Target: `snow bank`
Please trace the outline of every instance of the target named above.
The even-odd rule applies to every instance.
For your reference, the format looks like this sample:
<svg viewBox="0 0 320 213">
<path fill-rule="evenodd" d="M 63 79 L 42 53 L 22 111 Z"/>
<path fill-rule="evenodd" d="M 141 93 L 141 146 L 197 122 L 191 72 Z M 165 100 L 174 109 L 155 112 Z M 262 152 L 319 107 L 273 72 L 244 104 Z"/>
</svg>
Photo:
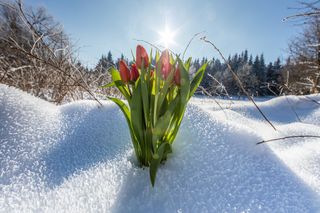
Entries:
<svg viewBox="0 0 320 213">
<path fill-rule="evenodd" d="M 219 101 L 230 108 L 223 111 L 216 107 L 215 103 L 212 99 L 200 100 L 194 99 L 188 108 L 178 136 L 174 144 L 174 152 L 166 164 L 159 169 L 155 189 L 150 186 L 148 169 L 137 168 L 126 124 L 119 109 L 113 104 L 105 101 L 100 109 L 94 101 L 82 101 L 60 106 L 50 104 L 15 89 L 0 84 L 0 212 L 183 212 L 315 212 L 320 210 L 320 170 L 319 166 L 320 150 L 318 139 L 299 139 L 255 146 L 255 143 L 261 140 L 287 134 L 318 134 L 320 113 L 316 104 L 293 97 L 287 97 L 293 102 L 301 121 L 294 120 L 295 114 L 290 111 L 283 97 L 260 103 L 261 107 L 269 115 L 279 128 L 278 132 L 273 131 L 255 112 L 251 105 L 243 101 L 229 105 L 228 101 Z"/>
</svg>

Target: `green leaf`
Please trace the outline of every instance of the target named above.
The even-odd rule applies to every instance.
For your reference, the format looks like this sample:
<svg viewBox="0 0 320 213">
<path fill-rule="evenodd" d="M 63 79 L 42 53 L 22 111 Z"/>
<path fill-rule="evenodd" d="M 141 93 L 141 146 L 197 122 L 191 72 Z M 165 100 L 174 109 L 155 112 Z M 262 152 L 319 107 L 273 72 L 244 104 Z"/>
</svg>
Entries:
<svg viewBox="0 0 320 213">
<path fill-rule="evenodd" d="M 141 82 L 139 78 L 137 83 L 136 86 L 136 87 L 133 92 L 132 97 L 129 102 L 130 107 L 131 111 L 131 120 L 133 128 L 134 131 L 137 138 L 140 143 L 144 141 L 143 126 L 143 111 L 142 106 L 141 87 Z M 143 147 L 140 148 L 143 150 Z"/>
<path fill-rule="evenodd" d="M 180 73 L 180 78 L 181 76 L 180 83 L 180 103 L 180 111 L 182 111 L 185 107 L 186 103 L 187 104 L 190 91 L 190 83 L 189 74 L 185 67 L 184 66 L 183 62 L 178 57 L 178 62 Z"/>
<path fill-rule="evenodd" d="M 160 90 L 158 96 L 157 110 L 157 114 L 158 114 L 164 100 L 167 94 L 167 92 L 169 88 L 172 83 L 172 82 L 174 75 L 174 70 L 172 69 L 170 73 L 165 81 L 165 82 L 163 86 Z"/>
<path fill-rule="evenodd" d="M 143 107 L 144 116 L 145 120 L 145 123 L 148 127 L 149 119 L 150 121 L 149 116 L 150 118 L 149 113 L 150 112 L 149 105 L 149 94 L 148 83 L 146 81 L 146 73 L 144 68 L 142 68 L 141 71 L 140 79 L 141 83 L 141 92 Z"/>
<path fill-rule="evenodd" d="M 184 64 L 187 71 L 189 72 L 190 67 L 192 59 L 193 58 L 189 57 L 185 64 Z"/>
<path fill-rule="evenodd" d="M 179 101 L 178 95 L 169 105 L 167 110 L 164 115 L 159 118 L 153 130 L 153 143 L 154 143 L 162 137 L 168 128 L 171 120 L 172 119 L 172 115 Z"/>
<path fill-rule="evenodd" d="M 126 119 L 129 124 L 131 123 L 131 119 L 130 112 L 128 107 L 124 102 L 117 98 L 111 97 L 108 96 L 107 98 L 111 100 L 118 105 L 121 110 L 125 116 Z"/>
<path fill-rule="evenodd" d="M 125 84 L 124 83 L 121 79 L 120 74 L 118 70 L 112 67 L 111 69 L 110 67 L 112 79 L 115 85 L 122 94 L 127 100 L 129 100 L 131 96 L 129 90 L 128 86 Z"/>
<path fill-rule="evenodd" d="M 178 107 L 176 113 L 175 111 L 175 116 L 173 122 L 172 120 L 172 125 L 170 129 L 170 134 L 167 139 L 168 141 L 168 143 L 172 144 L 178 132 L 184 116 L 185 108 L 186 110 L 186 104 L 183 109 L 179 108 Z"/>
<path fill-rule="evenodd" d="M 111 82 L 99 87 L 100 88 L 107 88 L 115 86 L 115 83 L 113 81 Z"/>
<path fill-rule="evenodd" d="M 161 76 L 161 70 L 160 72 L 161 67 L 160 63 L 156 63 L 155 71 L 154 78 L 155 76 L 154 90 L 154 94 L 155 96 L 153 104 L 153 115 L 152 122 L 154 126 L 157 121 L 158 117 L 158 103 L 160 87 L 161 80 L 160 82 Z M 158 55 L 158 50 L 157 53 Z"/>
<path fill-rule="evenodd" d="M 200 84 L 203 78 L 207 65 L 207 63 L 203 64 L 205 65 L 202 65 L 196 73 L 191 83 L 190 88 L 190 92 L 189 99 L 191 98 L 196 90 Z"/>
<path fill-rule="evenodd" d="M 168 100 L 169 99 L 165 98 L 160 109 L 159 108 L 158 116 L 160 116 L 164 115 L 168 108 L 169 104 Z"/>
<path fill-rule="evenodd" d="M 152 53 L 153 55 L 152 49 L 152 47 L 150 52 L 149 59 L 149 64 L 152 64 L 152 60 L 153 58 Z"/>
<path fill-rule="evenodd" d="M 109 70 L 110 73 L 111 71 L 112 80 L 114 81 L 121 80 L 121 77 L 119 71 L 113 67 L 112 66 Z"/>
<path fill-rule="evenodd" d="M 156 50 L 156 57 L 155 55 L 156 64 L 158 62 L 160 58 L 160 54 L 158 50 Z"/>
<path fill-rule="evenodd" d="M 155 182 L 156 178 L 156 174 L 160 164 L 163 159 L 164 153 L 169 153 L 168 150 L 171 150 L 171 145 L 168 143 L 165 142 L 161 144 L 152 157 L 152 158 L 149 171 L 150 175 L 150 178 L 152 186 L 154 187 Z"/>
<path fill-rule="evenodd" d="M 126 119 L 130 132 L 131 137 L 133 144 L 136 155 L 139 159 L 140 153 L 140 147 L 135 136 L 132 125 L 131 120 L 131 115 L 128 107 L 124 102 L 117 98 L 111 97 L 106 97 L 109 99 L 114 102 L 114 103 L 118 105 L 119 109 L 120 108 L 124 115 Z"/>
</svg>

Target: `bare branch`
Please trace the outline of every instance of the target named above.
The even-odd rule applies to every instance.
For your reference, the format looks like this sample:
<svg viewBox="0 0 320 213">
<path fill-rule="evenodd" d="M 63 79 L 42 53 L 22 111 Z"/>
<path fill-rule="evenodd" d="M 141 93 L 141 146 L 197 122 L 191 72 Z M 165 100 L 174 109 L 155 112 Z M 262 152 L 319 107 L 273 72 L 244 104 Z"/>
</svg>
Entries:
<svg viewBox="0 0 320 213">
<path fill-rule="evenodd" d="M 241 81 L 237 75 L 233 70 L 231 66 L 221 52 L 215 45 L 215 44 L 210 41 L 205 38 L 207 37 L 202 37 L 201 40 L 202 40 L 207 43 L 208 43 L 218 52 L 220 56 L 224 61 L 232 75 L 232 76 L 234 79 L 238 84 L 238 85 L 242 91 L 254 105 L 263 117 L 270 125 L 274 130 L 277 130 L 273 124 L 271 122 L 265 115 L 255 102 L 254 100 L 245 89 Z"/>
<path fill-rule="evenodd" d="M 320 136 L 310 135 L 296 135 L 294 136 L 289 136 L 278 138 L 268 140 L 264 140 L 257 143 L 255 144 L 257 145 L 265 143 L 270 142 L 281 140 L 296 138 L 320 138 Z"/>
<path fill-rule="evenodd" d="M 203 33 L 205 33 L 205 31 L 201 31 L 203 32 L 199 32 L 195 34 L 194 35 L 190 40 L 185 48 L 183 52 L 182 59 L 183 61 L 184 59 L 184 57 L 187 50 L 192 42 L 194 38 Z"/>
<path fill-rule="evenodd" d="M 213 99 L 215 102 L 224 113 L 227 118 L 227 115 L 224 110 L 223 108 L 217 100 L 209 93 L 201 86 L 197 87 L 203 92 L 210 97 L 213 97 Z"/>
</svg>

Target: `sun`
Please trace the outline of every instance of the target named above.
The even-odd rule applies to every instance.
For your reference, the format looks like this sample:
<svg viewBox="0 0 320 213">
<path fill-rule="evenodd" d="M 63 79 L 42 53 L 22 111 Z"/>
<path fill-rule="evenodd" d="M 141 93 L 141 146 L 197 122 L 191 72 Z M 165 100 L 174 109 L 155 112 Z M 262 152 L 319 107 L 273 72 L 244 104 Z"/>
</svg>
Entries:
<svg viewBox="0 0 320 213">
<path fill-rule="evenodd" d="M 166 48 L 172 47 L 171 46 L 176 44 L 175 39 L 174 41 L 177 32 L 170 29 L 171 28 L 167 25 L 166 24 L 163 31 L 159 31 L 158 33 L 160 37 L 159 42 L 159 44 L 165 47 Z"/>
</svg>

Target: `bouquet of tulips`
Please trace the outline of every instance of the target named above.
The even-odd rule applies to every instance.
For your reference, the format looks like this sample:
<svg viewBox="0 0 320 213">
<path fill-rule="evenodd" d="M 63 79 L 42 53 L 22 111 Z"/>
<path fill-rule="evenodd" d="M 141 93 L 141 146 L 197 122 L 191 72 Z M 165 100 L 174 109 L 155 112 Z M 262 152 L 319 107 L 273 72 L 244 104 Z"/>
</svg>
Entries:
<svg viewBox="0 0 320 213">
<path fill-rule="evenodd" d="M 180 59 L 178 55 L 174 56 L 170 54 L 168 50 L 164 50 L 161 54 L 157 50 L 155 56 L 155 62 L 153 65 L 152 50 L 149 57 L 142 45 L 138 45 L 136 51 L 136 58 L 129 68 L 124 60 L 119 61 L 119 72 L 116 68 L 111 68 L 112 82 L 102 87 L 116 86 L 127 101 L 127 104 L 118 98 L 108 97 L 120 107 L 126 119 L 129 129 L 134 149 L 138 162 L 143 166 L 149 167 L 151 183 L 154 186 L 157 170 L 160 164 L 166 160 L 168 154 L 172 152 L 172 144 L 178 132 L 181 122 L 183 118 L 187 103 L 198 87 L 203 77 L 206 68 L 206 64 L 199 68 L 191 81 L 189 71 L 191 63 L 191 57 L 185 63 Z"/>
</svg>

